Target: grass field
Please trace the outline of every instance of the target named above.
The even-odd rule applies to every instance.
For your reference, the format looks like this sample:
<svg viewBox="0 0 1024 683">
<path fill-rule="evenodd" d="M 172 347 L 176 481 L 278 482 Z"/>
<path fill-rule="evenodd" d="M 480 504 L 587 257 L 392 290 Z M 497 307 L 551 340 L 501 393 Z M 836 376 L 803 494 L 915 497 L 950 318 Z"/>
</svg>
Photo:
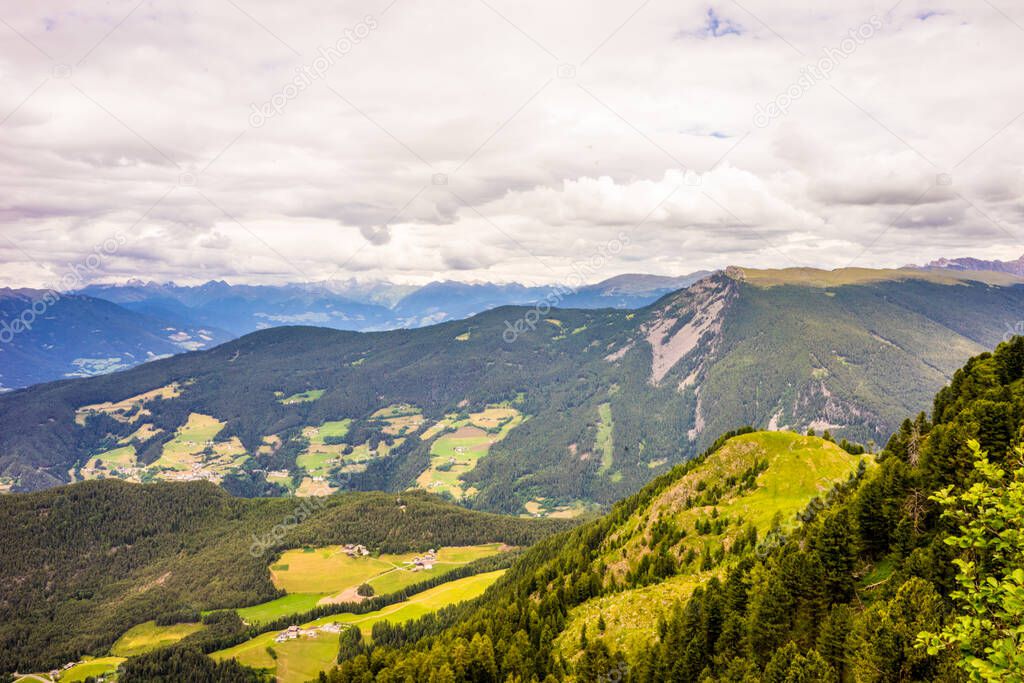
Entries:
<svg viewBox="0 0 1024 683">
<path fill-rule="evenodd" d="M 645 507 L 636 510 L 605 542 L 602 559 L 611 574 L 622 577 L 647 551 L 653 523 L 667 519 L 688 533 L 671 551 L 680 559 L 690 550 L 701 553 L 706 545 L 712 549 L 727 547 L 751 524 L 758 529 L 758 538 L 763 538 L 777 517 L 787 529 L 796 524 L 795 515 L 816 496 L 823 496 L 834 486 L 856 472 L 861 462 L 872 462 L 872 456 L 853 456 L 830 441 L 786 432 L 757 432 L 732 438 L 725 445 L 676 482 Z M 658 616 L 676 600 L 683 599 L 699 584 L 723 572 L 728 562 L 710 571 L 698 572 L 695 565 L 664 582 L 591 600 L 573 609 L 565 632 L 558 639 L 559 646 L 567 657 L 576 653 L 580 632 L 586 623 L 589 636 L 597 637 L 598 616 L 603 616 L 606 625 L 605 640 L 610 647 L 634 651 L 642 643 L 654 637 Z M 714 518 L 730 520 L 720 533 L 696 531 L 696 523 Z M 740 479 L 755 466 L 760 466 L 752 488 L 740 489 Z M 706 505 L 702 496 L 716 487 L 721 493 L 714 505 Z M 734 484 L 727 483 L 730 477 L 736 478 Z"/>
<path fill-rule="evenodd" d="M 585 513 L 589 509 L 597 510 L 599 506 L 592 504 L 588 504 L 578 500 L 568 504 L 564 504 L 560 505 L 544 498 L 536 498 L 524 504 L 527 515 L 532 516 L 557 518 L 568 519 L 577 517 Z"/>
<path fill-rule="evenodd" d="M 272 580 L 276 586 L 292 594 L 314 594 L 322 596 L 339 594 L 363 583 L 370 583 L 378 595 L 393 592 L 432 577 L 442 575 L 466 563 L 502 552 L 501 543 L 475 546 L 438 548 L 433 569 L 425 571 L 412 571 L 406 563 L 422 553 L 357 557 L 349 557 L 339 545 L 315 549 L 311 552 L 301 549 L 287 551 L 270 566 Z M 283 609 L 283 606 L 274 606 L 273 610 Z M 263 605 L 245 609 L 255 610 Z M 283 599 L 272 601 L 277 604 Z"/>
<path fill-rule="evenodd" d="M 277 473 L 267 475 L 267 481 L 271 483 L 275 483 L 283 486 L 289 490 L 293 488 L 293 483 L 290 476 L 284 473 L 284 475 Z"/>
<path fill-rule="evenodd" d="M 309 552 L 302 549 L 287 551 L 271 565 L 271 577 L 275 586 L 290 593 L 317 593 L 328 594 L 338 592 L 354 585 L 358 585 L 383 572 L 394 568 L 396 563 L 388 560 L 393 559 L 399 560 L 399 556 L 363 557 L 349 557 L 340 546 L 329 546 Z"/>
<path fill-rule="evenodd" d="M 322 634 L 316 638 L 301 638 L 290 642 L 272 645 L 279 656 L 276 662 L 276 680 L 282 682 L 291 682 L 310 681 L 316 679 L 321 671 L 331 668 L 338 652 L 339 634 Z"/>
<path fill-rule="evenodd" d="M 296 457 L 296 464 L 306 470 L 306 472 L 312 476 L 327 476 L 331 466 L 339 461 L 340 455 L 328 452 L 310 452 L 308 451 L 301 454 Z"/>
<path fill-rule="evenodd" d="M 132 438 L 148 438 L 159 432 L 149 423 L 142 424 L 130 438 L 121 440 L 122 446 L 93 456 L 81 470 L 82 478 L 87 479 L 114 476 L 115 469 L 124 479 L 137 482 L 152 479 L 180 480 L 187 479 L 207 479 L 218 482 L 228 473 L 240 467 L 248 456 L 238 437 L 225 441 L 214 443 L 213 439 L 223 430 L 224 423 L 210 416 L 191 412 L 185 425 L 178 428 L 173 439 L 164 444 L 160 458 L 147 467 L 140 469 L 134 447 L 126 442 Z M 96 467 L 102 461 L 103 468 Z"/>
<path fill-rule="evenodd" d="M 413 405 L 401 403 L 403 404 L 394 404 L 379 410 L 371 415 L 371 419 L 383 423 L 383 433 L 393 436 L 399 436 L 416 431 L 426 421 L 420 409 Z"/>
<path fill-rule="evenodd" d="M 571 661 L 578 653 L 582 627 L 587 624 L 588 637 L 593 639 L 601 636 L 596 627 L 601 616 L 605 623 L 604 642 L 614 651 L 623 651 L 635 653 L 656 639 L 658 618 L 667 615 L 675 602 L 687 599 L 695 588 L 720 572 L 713 571 L 695 575 L 687 574 L 674 576 L 658 584 L 623 591 L 588 601 L 570 611 L 568 623 L 563 631 L 555 640 L 555 648 Z"/>
<path fill-rule="evenodd" d="M 400 568 L 389 571 L 370 579 L 367 583 L 373 587 L 376 595 L 383 595 L 403 589 L 409 586 L 438 576 L 442 576 L 467 563 L 502 552 L 502 544 L 495 543 L 486 545 L 444 548 L 439 549 L 436 554 L 436 561 L 430 570 L 412 571 L 406 568 Z M 410 560 L 412 555 L 405 558 Z"/>
<path fill-rule="evenodd" d="M 516 409 L 503 405 L 490 407 L 462 418 L 452 415 L 432 426 L 421 435 L 424 440 L 431 438 L 445 430 L 452 430 L 437 436 L 430 447 L 430 464 L 417 479 L 417 486 L 436 493 L 445 491 L 458 500 L 471 498 L 476 490 L 463 488 L 462 476 L 476 467 L 478 460 L 487 455 L 491 446 L 504 438 L 514 428 L 523 422 L 524 418 Z"/>
<path fill-rule="evenodd" d="M 872 462 L 872 456 L 853 456 L 833 443 L 814 437 L 799 436 L 790 432 L 759 432 L 733 438 L 729 444 L 709 460 L 715 459 L 722 461 L 734 458 L 742 462 L 749 457 L 767 458 L 769 469 L 757 478 L 758 486 L 754 491 L 718 507 L 721 514 L 740 514 L 746 522 L 755 524 L 760 529 L 767 529 L 776 514 L 780 514 L 787 523 L 792 524 L 794 515 L 805 507 L 813 496 L 826 494 L 828 490 L 854 473 L 861 461 Z"/>
<path fill-rule="evenodd" d="M 63 683 L 78 683 L 85 680 L 90 677 L 96 677 L 113 673 L 117 668 L 121 664 L 126 660 L 122 657 L 104 657 L 84 661 L 62 673 L 59 680 Z"/>
<path fill-rule="evenodd" d="M 297 464 L 310 475 L 304 479 L 296 491 L 297 496 L 327 496 L 335 491 L 326 481 L 312 481 L 318 477 L 326 480 L 335 471 L 362 471 L 366 463 L 374 458 L 387 456 L 392 448 L 399 446 L 404 440 L 402 434 L 418 428 L 424 419 L 416 408 L 402 404 L 377 412 L 382 416 L 372 418 L 384 423 L 384 432 L 394 437 L 392 446 L 381 441 L 375 451 L 371 451 L 368 443 L 353 445 L 350 453 L 343 454 L 349 446 L 342 444 L 326 444 L 325 439 L 332 437 L 343 437 L 348 433 L 351 425 L 351 419 L 326 422 L 318 427 L 308 426 L 303 429 L 303 436 L 309 440 L 309 447 L 295 459 Z"/>
<path fill-rule="evenodd" d="M 277 632 L 267 632 L 234 647 L 211 654 L 217 661 L 233 658 L 245 665 L 270 671 L 280 683 L 299 683 L 316 678 L 319 672 L 333 666 L 337 656 L 338 634 L 321 633 L 315 638 L 305 637 L 281 643 L 273 642 Z M 305 629 L 331 623 L 348 624 L 359 628 L 367 639 L 374 624 L 386 620 L 395 623 L 402 623 L 435 611 L 445 606 L 478 597 L 505 572 L 501 570 L 452 581 L 419 594 L 409 600 L 363 615 L 342 614 L 325 617 L 302 625 Z M 271 646 L 277 655 L 276 660 L 266 651 Z"/>
<path fill-rule="evenodd" d="M 248 456 L 238 437 L 220 442 L 212 442 L 226 424 L 211 416 L 191 412 L 186 424 L 178 429 L 173 439 L 165 444 L 160 458 L 147 469 L 160 478 L 172 480 L 194 478 L 207 478 L 218 482 L 225 474 L 238 468 Z"/>
<path fill-rule="evenodd" d="M 941 284 L 954 285 L 969 281 L 976 281 L 996 285 L 1006 285 L 1019 283 L 1020 279 L 1009 273 L 999 273 L 980 271 L 970 271 L 966 272 L 945 270 L 941 271 L 916 269 L 888 269 L 844 268 L 829 271 L 811 268 L 762 269 L 749 269 L 743 268 L 742 273 L 744 280 L 753 284 L 766 287 L 785 285 L 797 285 L 817 287 L 832 287 L 895 280 L 916 279 Z"/>
<path fill-rule="evenodd" d="M 326 597 L 327 593 L 297 593 L 284 596 L 275 600 L 244 608 L 240 608 L 235 610 L 244 621 L 251 624 L 269 622 L 288 615 L 304 613 L 314 608 L 321 599 Z"/>
<path fill-rule="evenodd" d="M 317 427 L 311 428 L 307 428 L 309 432 L 307 435 L 310 441 L 311 445 L 323 445 L 326 437 L 343 437 L 348 433 L 351 423 L 350 419 L 335 421 L 328 421 Z"/>
<path fill-rule="evenodd" d="M 163 432 L 163 430 L 155 427 L 150 423 L 142 423 L 135 432 L 119 441 L 119 444 L 126 445 L 135 440 L 145 441 Z"/>
<path fill-rule="evenodd" d="M 170 399 L 180 396 L 180 384 L 173 383 L 117 402 L 107 402 L 82 406 L 76 410 L 75 422 L 83 426 L 88 415 L 95 413 L 104 413 L 121 422 L 136 421 L 141 417 L 150 415 L 148 411 L 141 409 L 129 418 L 124 415 L 136 407 L 140 407 L 157 398 Z"/>
<path fill-rule="evenodd" d="M 92 479 L 101 477 L 114 476 L 115 469 L 124 474 L 133 469 L 137 466 L 137 455 L 134 447 L 129 445 L 120 447 L 100 453 L 90 458 L 81 471 L 83 479 Z"/>
<path fill-rule="evenodd" d="M 735 437 L 708 458 L 703 464 L 660 495 L 647 509 L 636 511 L 619 534 L 630 535 L 626 549 L 636 552 L 644 545 L 646 534 L 654 518 L 670 516 L 678 526 L 689 531 L 680 548 L 680 552 L 693 548 L 699 552 L 706 541 L 729 544 L 745 524 L 753 524 L 762 536 L 777 515 L 788 525 L 793 524 L 794 517 L 813 497 L 826 494 L 831 487 L 854 473 L 862 460 L 871 462 L 871 456 L 852 456 L 835 444 L 816 437 L 801 436 L 790 432 L 770 432 L 764 431 Z M 768 468 L 757 476 L 755 488 L 741 493 L 727 491 L 715 506 L 685 504 L 690 499 L 698 500 L 702 489 L 723 484 L 729 476 L 739 476 L 757 463 L 764 463 Z M 696 534 L 695 522 L 709 518 L 713 511 L 735 521 L 722 535 Z M 610 560 L 621 566 L 621 562 L 609 556 Z"/>
<path fill-rule="evenodd" d="M 285 398 L 278 399 L 281 404 L 288 405 L 315 401 L 322 397 L 325 392 L 323 389 L 315 389 L 291 395 Z"/>
<path fill-rule="evenodd" d="M 156 464 L 163 462 L 162 466 L 181 470 L 184 466 L 181 460 L 181 456 L 191 456 L 202 451 L 208 441 L 212 441 L 223 428 L 224 423 L 210 416 L 191 412 L 185 425 L 179 428 L 174 438 L 164 445 L 163 454 Z"/>
<path fill-rule="evenodd" d="M 136 626 L 125 633 L 115 642 L 110 651 L 112 655 L 125 658 L 134 656 L 176 643 L 189 635 L 202 629 L 203 625 L 199 623 L 190 623 L 165 626 L 157 626 L 155 622 L 151 621 Z"/>
<path fill-rule="evenodd" d="M 316 481 L 310 477 L 304 477 L 294 494 L 298 497 L 321 497 L 333 494 L 337 489 L 333 487 L 325 480 Z"/>
</svg>

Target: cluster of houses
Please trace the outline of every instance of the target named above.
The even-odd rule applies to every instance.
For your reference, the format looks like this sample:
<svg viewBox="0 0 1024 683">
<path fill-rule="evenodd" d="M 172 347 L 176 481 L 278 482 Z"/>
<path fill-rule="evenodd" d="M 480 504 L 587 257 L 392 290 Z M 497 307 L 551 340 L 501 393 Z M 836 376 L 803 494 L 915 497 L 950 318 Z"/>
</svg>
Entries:
<svg viewBox="0 0 1024 683">
<path fill-rule="evenodd" d="M 50 671 L 48 675 L 51 680 L 56 681 L 60 678 L 63 673 L 80 663 L 81 662 L 68 662 L 60 669 L 55 669 Z"/>
<path fill-rule="evenodd" d="M 219 477 L 217 473 L 206 469 L 202 463 L 192 463 L 190 470 L 178 472 L 171 471 L 164 474 L 163 478 L 172 481 L 196 481 L 203 480 L 219 482 Z"/>
<path fill-rule="evenodd" d="M 304 637 L 317 638 L 320 632 L 327 633 L 338 633 L 342 630 L 343 625 L 337 622 L 331 622 L 323 625 L 304 628 L 297 625 L 291 625 L 285 630 L 279 633 L 274 639 L 277 644 Z"/>
<path fill-rule="evenodd" d="M 407 561 L 407 564 L 413 564 L 412 571 L 431 570 L 436 562 L 436 550 L 431 549 L 422 556 L 415 556 L 412 561 Z"/>
<path fill-rule="evenodd" d="M 350 557 L 370 556 L 370 552 L 364 545 L 358 544 L 345 544 L 344 549 L 345 553 Z"/>
</svg>

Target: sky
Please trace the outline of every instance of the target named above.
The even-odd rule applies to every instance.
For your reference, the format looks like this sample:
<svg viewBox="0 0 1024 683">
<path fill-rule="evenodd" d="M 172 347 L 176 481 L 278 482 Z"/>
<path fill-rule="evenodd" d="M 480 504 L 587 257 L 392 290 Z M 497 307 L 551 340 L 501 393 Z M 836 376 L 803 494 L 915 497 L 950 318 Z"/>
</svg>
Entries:
<svg viewBox="0 0 1024 683">
<path fill-rule="evenodd" d="M 148 280 L 280 283 L 352 278 L 417 283 L 439 279 L 550 284 L 581 273 L 590 281 L 628 272 L 674 275 L 733 264 L 751 267 L 890 267 L 956 256 L 1011 259 L 1024 255 L 1024 8 L 1008 0 L 794 2 L 787 0 L 701 2 L 654 0 L 416 0 L 271 2 L 264 0 L 124 0 L 32 3 L 0 1 L 0 287 Z"/>
</svg>

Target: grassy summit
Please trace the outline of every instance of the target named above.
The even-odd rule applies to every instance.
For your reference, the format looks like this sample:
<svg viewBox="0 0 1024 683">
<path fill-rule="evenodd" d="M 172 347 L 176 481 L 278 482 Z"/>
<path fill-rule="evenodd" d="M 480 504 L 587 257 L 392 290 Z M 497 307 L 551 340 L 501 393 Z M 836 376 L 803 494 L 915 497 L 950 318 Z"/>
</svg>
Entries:
<svg viewBox="0 0 1024 683">
<path fill-rule="evenodd" d="M 764 539 L 774 527 L 784 532 L 796 525 L 796 515 L 816 497 L 823 497 L 837 484 L 845 481 L 873 460 L 871 456 L 853 456 L 829 440 L 787 432 L 759 432 L 736 436 L 633 513 L 605 538 L 599 561 L 617 581 L 636 575 L 638 567 L 664 545 L 665 528 L 671 527 L 678 540 L 667 543 L 667 548 L 682 572 L 661 582 L 586 601 L 571 612 L 569 622 L 558 641 L 566 657 L 575 655 L 583 627 L 596 634 L 598 620 L 603 618 L 608 646 L 631 651 L 654 638 L 658 620 L 665 617 L 666 607 L 714 576 L 721 577 L 731 563 L 731 553 L 749 538 Z"/>
</svg>

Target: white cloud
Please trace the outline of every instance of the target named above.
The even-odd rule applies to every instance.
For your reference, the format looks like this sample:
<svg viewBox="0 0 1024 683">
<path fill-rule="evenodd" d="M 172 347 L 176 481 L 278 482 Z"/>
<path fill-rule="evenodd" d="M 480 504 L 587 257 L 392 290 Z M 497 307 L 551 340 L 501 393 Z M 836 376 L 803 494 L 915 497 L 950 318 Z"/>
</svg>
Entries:
<svg viewBox="0 0 1024 683">
<path fill-rule="evenodd" d="M 455 6 L 419 0 L 348 6 L 321 0 L 296 6 L 257 0 L 218 3 L 117 0 L 107 3 L 23 3 L 0 10 L 6 35 L 0 49 L 0 136 L 0 284 L 38 286 L 119 231 L 129 240 L 96 274 L 101 278 L 151 277 L 186 282 L 222 276 L 234 281 L 282 281 L 358 275 L 418 282 L 435 278 L 554 281 L 625 229 L 634 238 L 595 278 L 628 270 L 672 274 L 735 263 L 758 266 L 891 266 L 943 256 L 1017 257 L 1023 250 L 1024 73 L 1018 68 L 1024 49 L 1019 27 L 986 4 L 905 0 L 889 18 L 891 4 L 857 0 L 832 8 L 773 0 L 702 4 L 467 0 Z M 755 111 L 797 82 L 802 73 L 874 16 L 884 27 L 838 62 L 828 78 L 815 82 L 764 128 L 754 125 Z M 376 26 L 258 128 L 250 125 L 251 107 L 269 101 L 369 15 Z M 1024 13 L 1004 6 L 1018 25 Z"/>
</svg>

